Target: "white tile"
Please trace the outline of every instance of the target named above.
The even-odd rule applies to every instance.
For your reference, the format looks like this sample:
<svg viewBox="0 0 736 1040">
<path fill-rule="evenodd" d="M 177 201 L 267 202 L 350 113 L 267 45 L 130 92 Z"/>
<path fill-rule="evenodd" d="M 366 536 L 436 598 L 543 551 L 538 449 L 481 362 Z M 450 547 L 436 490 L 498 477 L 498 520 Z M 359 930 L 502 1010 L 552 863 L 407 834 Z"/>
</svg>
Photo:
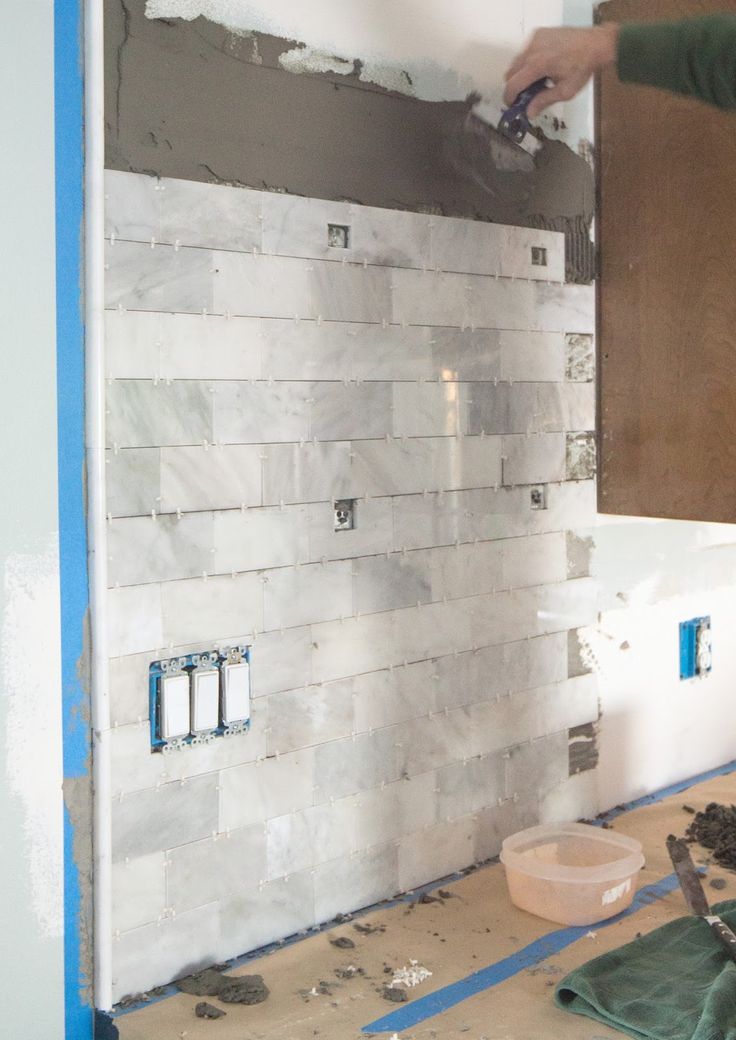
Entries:
<svg viewBox="0 0 736 1040">
<path fill-rule="evenodd" d="M 116 380 L 107 387 L 106 401 L 107 409 L 107 438 L 109 447 L 154 447 L 170 445 L 191 445 L 213 440 L 213 397 L 207 384 L 191 381 L 178 381 L 171 384 L 138 380 Z"/>
<path fill-rule="evenodd" d="M 352 569 L 350 561 L 345 561 L 292 568 L 284 568 L 264 573 L 264 626 L 266 630 L 297 626 L 353 615 Z"/>
<path fill-rule="evenodd" d="M 315 262 L 289 258 L 238 253 L 216 252 L 213 256 L 213 309 L 215 313 L 268 318 L 316 318 L 318 314 L 311 291 L 311 268 Z"/>
<path fill-rule="evenodd" d="M 264 761 L 222 770 L 219 781 L 219 830 L 226 831 L 246 826 L 297 811 L 313 804 L 315 767 L 314 750 L 304 749 L 292 754 L 277 756 Z"/>
<path fill-rule="evenodd" d="M 214 424 L 214 438 L 219 443 L 254 443 L 288 441 L 297 441 L 309 437 L 310 423 L 310 400 L 309 383 L 258 383 L 226 382 L 215 384 L 213 390 Z"/>
<path fill-rule="evenodd" d="M 293 503 L 304 503 L 344 498 L 357 497 L 358 484 L 353 475 L 351 461 L 351 446 L 349 442 L 336 441 L 328 443 L 273 444 L 265 445 L 261 451 L 263 458 L 263 488 L 264 504 Z"/>
<path fill-rule="evenodd" d="M 501 225 L 466 219 L 433 217 L 431 225 L 432 268 L 447 272 L 454 272 L 499 275 L 501 271 L 504 248 L 508 239 L 506 229 Z"/>
<path fill-rule="evenodd" d="M 159 985 L 166 985 L 174 979 L 208 966 L 217 960 L 219 923 L 216 904 L 198 909 L 123 933 L 113 940 L 113 1000 L 117 1002 L 125 996 L 139 993 Z"/>
<path fill-rule="evenodd" d="M 391 294 L 393 303 L 391 319 L 400 324 L 466 327 L 472 325 L 470 298 L 470 276 L 396 269 L 391 274 L 393 289 Z"/>
<path fill-rule="evenodd" d="M 399 885 L 403 892 L 445 877 L 472 864 L 474 856 L 474 844 L 476 825 L 472 816 L 449 823 L 442 823 L 405 836 L 399 844 Z"/>
<path fill-rule="evenodd" d="M 327 922 L 338 914 L 373 905 L 383 899 L 389 898 L 399 893 L 398 856 L 396 847 L 392 844 L 380 846 L 352 856 L 334 860 L 316 867 L 314 876 L 315 890 L 315 917 L 318 922 Z"/>
<path fill-rule="evenodd" d="M 147 244 L 121 241 L 106 247 L 105 301 L 108 308 L 122 308 L 134 310 L 194 312 L 212 311 L 215 298 L 213 282 L 214 277 L 213 254 L 207 250 L 181 248 L 177 250 L 167 245 L 157 245 L 153 248 Z"/>
<path fill-rule="evenodd" d="M 109 170 L 105 170 L 104 177 L 105 207 L 105 237 L 150 243 L 151 239 L 160 239 L 160 183 L 157 178 L 148 175 Z"/>
<path fill-rule="evenodd" d="M 157 921 L 167 908 L 164 865 L 165 853 L 161 851 L 114 864 L 112 868 L 112 926 L 113 932 L 119 931 L 123 932 Z"/>
<path fill-rule="evenodd" d="M 431 557 L 429 553 L 421 552 L 368 557 L 353 561 L 355 599 L 355 611 L 361 614 L 410 606 L 415 606 L 417 602 L 428 602 L 432 599 L 431 576 Z"/>
<path fill-rule="evenodd" d="M 125 379 L 154 379 L 161 377 L 161 327 L 164 316 L 154 312 L 113 310 L 105 312 L 105 373 L 108 378 Z"/>
<path fill-rule="evenodd" d="M 213 568 L 218 573 L 255 570 L 307 562 L 310 558 L 309 545 L 309 528 L 305 509 L 297 507 L 291 507 L 283 510 L 272 508 L 237 510 L 215 513 L 214 542 L 215 550 Z"/>
<path fill-rule="evenodd" d="M 382 613 L 334 622 L 312 625 L 313 651 L 313 677 L 318 682 L 325 682 L 389 666 L 397 661 L 396 638 L 394 628 L 394 614 Z"/>
<path fill-rule="evenodd" d="M 396 383 L 393 387 L 393 436 L 420 437 L 454 436 L 466 431 L 466 403 L 459 384 L 451 382 L 439 383 Z"/>
<path fill-rule="evenodd" d="M 258 635 L 253 647 L 251 673 L 252 695 L 257 698 L 272 693 L 295 689 L 313 682 L 313 661 L 314 646 L 311 627 L 287 629 Z"/>
<path fill-rule="evenodd" d="M 309 281 L 311 297 L 311 312 L 315 317 L 330 321 L 363 322 L 388 322 L 391 318 L 391 294 L 390 287 L 392 272 L 386 268 L 345 264 L 315 260 L 309 264 Z"/>
<path fill-rule="evenodd" d="M 165 178 L 160 181 L 161 237 L 163 241 L 201 247 L 250 251 L 261 246 L 261 193 L 233 186 L 215 185 L 196 181 Z"/>
<path fill-rule="evenodd" d="M 495 542 L 470 543 L 450 548 L 439 548 L 431 552 L 431 570 L 432 598 L 437 601 L 445 597 L 453 599 L 490 593 L 503 586 L 503 554 L 509 541 Z"/>
<path fill-rule="evenodd" d="M 563 381 L 565 370 L 565 337 L 560 333 L 528 332 L 501 332 L 501 359 L 499 375 L 502 379 L 514 381 L 557 382 Z"/>
<path fill-rule="evenodd" d="M 575 528 L 588 527 L 594 525 L 597 508 L 595 480 L 555 483 L 547 486 L 547 510 L 532 510 L 529 515 L 529 531 L 538 532 Z"/>
<path fill-rule="evenodd" d="M 117 452 L 111 451 L 106 452 L 106 511 L 113 516 L 151 516 L 152 511 L 161 512 L 161 453 L 159 448 L 143 448 L 139 449 L 122 449 Z"/>
<path fill-rule="evenodd" d="M 154 518 L 150 516 L 118 518 L 108 523 L 107 532 L 108 564 L 108 581 L 110 585 L 135 585 L 199 576 L 211 568 L 214 539 L 214 527 L 212 513 L 197 513 L 180 517 L 161 515 Z"/>
<path fill-rule="evenodd" d="M 315 799 L 317 803 L 328 801 L 371 789 L 398 779 L 400 774 L 399 757 L 396 746 L 397 732 L 392 728 L 360 735 L 344 740 L 328 742 L 315 749 Z"/>
<path fill-rule="evenodd" d="M 180 782 L 165 783 L 157 788 L 139 791 L 112 801 L 112 848 L 113 862 L 123 862 L 127 857 L 134 858 L 165 849 L 173 848 L 205 837 L 218 830 L 217 822 L 218 810 L 217 773 Z"/>
<path fill-rule="evenodd" d="M 310 404 L 310 419 L 309 436 L 321 440 L 339 440 L 381 438 L 392 432 L 392 385 L 387 382 L 373 382 L 368 383 L 344 385 L 337 383 L 325 383 L 307 384 Z"/>
<path fill-rule="evenodd" d="M 111 720 L 112 726 L 116 727 L 149 719 L 149 703 L 148 672 L 150 663 L 153 658 L 153 654 L 144 654 L 112 658 L 109 663 L 109 683 Z"/>
<path fill-rule="evenodd" d="M 160 449 L 160 510 L 164 512 L 192 511 L 260 506 L 262 501 L 262 465 L 260 445 L 219 445 L 213 446 L 172 447 Z"/>
<path fill-rule="evenodd" d="M 258 824 L 233 830 L 226 834 L 218 834 L 171 850 L 167 853 L 166 878 L 167 904 L 177 914 L 196 907 L 221 900 L 258 885 L 266 876 L 266 839 L 264 825 Z"/>
<path fill-rule="evenodd" d="M 474 851 L 474 861 L 482 863 L 499 855 L 504 839 L 519 831 L 536 825 L 540 822 L 539 813 L 538 796 L 536 792 L 525 792 L 518 802 L 506 801 L 502 805 L 484 810 L 477 814 L 477 826 Z"/>
<path fill-rule="evenodd" d="M 199 578 L 164 583 L 161 588 L 163 645 L 178 645 L 196 642 L 205 647 L 212 641 L 237 641 L 241 636 L 262 629 L 263 604 L 262 583 L 256 574 L 239 574 L 235 576 L 216 576 L 205 579 Z"/>
<path fill-rule="evenodd" d="M 565 439 L 563 434 L 540 434 L 536 435 L 514 435 L 503 438 L 503 453 L 505 457 L 503 467 L 504 483 L 513 485 L 543 483 L 565 479 Z"/>
<path fill-rule="evenodd" d="M 530 586 L 535 586 L 564 581 L 567 577 L 567 542 L 563 532 L 556 532 L 544 535 L 536 535 L 525 538 L 508 540 L 503 543 L 502 583 L 504 587 L 515 588 Z"/>
<path fill-rule="evenodd" d="M 107 594 L 108 621 L 107 625 L 108 650 L 111 657 L 120 657 L 161 647 L 164 643 L 162 615 L 161 589 L 159 585 L 151 584 L 109 590 Z"/>
<path fill-rule="evenodd" d="M 270 943 L 294 935 L 315 923 L 314 884 L 310 871 L 300 874 L 278 879 L 221 901 L 218 905 L 220 933 L 217 959 L 228 959 L 258 949 Z"/>
<path fill-rule="evenodd" d="M 557 785 L 542 795 L 540 806 L 540 823 L 553 823 L 566 822 L 573 819 L 593 819 L 601 809 L 597 786 L 597 777 L 595 771 L 591 770 L 564 779 Z"/>
<path fill-rule="evenodd" d="M 271 880 L 312 868 L 316 865 L 350 854 L 356 847 L 355 825 L 356 821 L 356 799 L 344 798 L 334 802 L 308 808 L 301 811 L 269 820 L 267 826 L 268 879 Z"/>
<path fill-rule="evenodd" d="M 368 848 L 391 840 L 398 841 L 403 835 L 421 827 L 430 826 L 437 822 L 437 779 L 435 774 L 427 773 L 422 776 L 402 779 L 360 794 L 355 797 L 354 814 L 356 848 Z"/>
<path fill-rule="evenodd" d="M 506 761 L 506 793 L 509 798 L 520 792 L 531 792 L 543 794 L 563 781 L 568 776 L 568 740 L 567 733 L 557 733 L 513 749 Z"/>
<path fill-rule="evenodd" d="M 367 673 L 343 682 L 352 685 L 356 733 L 391 726 L 426 714 L 436 709 L 437 684 L 434 679 L 435 669 L 433 661 L 426 661 L 395 668 Z"/>
<path fill-rule="evenodd" d="M 160 368 L 162 377 L 182 379 L 236 380 L 257 379 L 261 377 L 262 322 L 255 318 L 201 314 L 161 314 L 159 330 L 160 348 Z"/>
<path fill-rule="evenodd" d="M 275 693 L 264 699 L 268 714 L 268 743 L 269 753 L 280 754 L 350 736 L 355 729 L 353 699 L 352 680 Z"/>
</svg>

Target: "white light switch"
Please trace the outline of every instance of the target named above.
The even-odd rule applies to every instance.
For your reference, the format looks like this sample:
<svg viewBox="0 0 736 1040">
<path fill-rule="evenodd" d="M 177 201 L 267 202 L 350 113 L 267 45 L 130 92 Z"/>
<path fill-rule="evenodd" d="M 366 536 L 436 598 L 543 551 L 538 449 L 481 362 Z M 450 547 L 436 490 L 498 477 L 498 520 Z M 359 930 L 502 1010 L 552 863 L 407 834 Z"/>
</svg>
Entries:
<svg viewBox="0 0 736 1040">
<path fill-rule="evenodd" d="M 250 689 L 249 664 L 246 660 L 235 664 L 224 664 L 223 669 L 223 721 L 225 725 L 246 721 L 250 719 Z"/>
<path fill-rule="evenodd" d="M 216 729 L 219 723 L 219 670 L 213 669 L 204 671 L 195 671 L 192 676 L 191 712 L 192 718 L 192 732 L 197 733 L 205 732 Z"/>
<path fill-rule="evenodd" d="M 188 735 L 190 731 L 190 708 L 189 677 L 187 673 L 163 676 L 160 685 L 160 735 L 163 740 L 169 740 Z"/>
</svg>

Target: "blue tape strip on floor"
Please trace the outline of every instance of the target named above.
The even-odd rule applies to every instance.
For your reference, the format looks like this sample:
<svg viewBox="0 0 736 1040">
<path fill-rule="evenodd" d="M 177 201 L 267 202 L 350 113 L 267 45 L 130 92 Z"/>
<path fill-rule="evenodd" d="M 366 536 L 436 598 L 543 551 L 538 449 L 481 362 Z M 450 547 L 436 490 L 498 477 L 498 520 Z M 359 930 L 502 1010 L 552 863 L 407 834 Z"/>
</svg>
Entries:
<svg viewBox="0 0 736 1040">
<path fill-rule="evenodd" d="M 435 1016 L 479 993 L 489 989 L 516 975 L 521 971 L 553 956 L 587 935 L 591 930 L 590 926 L 565 928 L 542 937 L 510 956 L 441 989 L 417 999 L 364 1027 L 363 1033 L 396 1032 L 413 1027 L 427 1019 Z M 674 873 L 659 881 L 643 888 L 639 891 L 628 909 L 610 920 L 598 923 L 592 927 L 597 931 L 616 923 L 646 906 L 661 899 L 677 888 L 679 884 L 677 877 Z"/>
</svg>

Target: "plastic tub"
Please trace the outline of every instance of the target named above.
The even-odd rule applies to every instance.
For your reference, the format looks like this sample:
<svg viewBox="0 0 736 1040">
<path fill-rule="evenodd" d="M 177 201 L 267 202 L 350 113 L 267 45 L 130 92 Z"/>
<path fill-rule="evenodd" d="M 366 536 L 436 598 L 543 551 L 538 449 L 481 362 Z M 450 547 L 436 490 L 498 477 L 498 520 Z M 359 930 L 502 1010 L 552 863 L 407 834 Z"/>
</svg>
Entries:
<svg viewBox="0 0 736 1040">
<path fill-rule="evenodd" d="M 616 832 L 578 823 L 535 826 L 507 838 L 503 843 L 500 859 L 504 866 L 511 901 L 519 908 L 551 921 L 568 925 L 587 925 L 607 919 L 625 910 L 632 902 L 636 887 L 636 877 L 644 863 L 641 842 Z"/>
</svg>

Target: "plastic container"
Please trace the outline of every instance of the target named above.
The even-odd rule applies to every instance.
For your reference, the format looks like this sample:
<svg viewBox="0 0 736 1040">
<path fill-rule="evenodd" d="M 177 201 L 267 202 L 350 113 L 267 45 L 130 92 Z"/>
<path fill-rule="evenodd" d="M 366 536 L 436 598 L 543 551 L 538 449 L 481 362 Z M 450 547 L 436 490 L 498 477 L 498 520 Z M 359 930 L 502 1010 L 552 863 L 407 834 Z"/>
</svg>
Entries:
<svg viewBox="0 0 736 1040">
<path fill-rule="evenodd" d="M 630 906 L 636 889 L 636 877 L 644 863 L 641 842 L 616 832 L 578 823 L 535 826 L 507 838 L 503 843 L 500 859 L 504 866 L 511 901 L 519 908 L 551 921 L 568 925 L 588 925 L 613 917 Z"/>
</svg>

